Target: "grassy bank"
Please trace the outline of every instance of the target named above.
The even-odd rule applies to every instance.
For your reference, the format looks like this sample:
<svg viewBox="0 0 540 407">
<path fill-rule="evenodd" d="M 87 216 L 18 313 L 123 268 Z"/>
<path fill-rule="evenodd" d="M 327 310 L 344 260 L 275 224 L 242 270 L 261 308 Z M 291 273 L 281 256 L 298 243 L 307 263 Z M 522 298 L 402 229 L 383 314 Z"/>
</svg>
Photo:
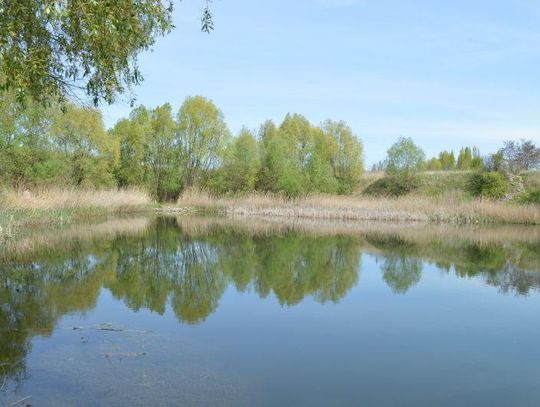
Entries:
<svg viewBox="0 0 540 407">
<path fill-rule="evenodd" d="M 468 224 L 496 223 L 501 224 L 540 224 L 540 205 L 488 200 L 475 199 L 467 190 L 468 172 L 436 172 L 422 174 L 422 181 L 413 193 L 398 198 L 378 197 L 370 196 L 365 192 L 384 177 L 384 173 L 367 173 L 359 187 L 352 196 L 314 195 L 292 200 L 279 195 L 253 193 L 241 196 L 220 197 L 195 189 L 186 190 L 180 197 L 176 205 L 166 205 L 160 208 L 166 212 L 195 212 L 209 214 L 222 214 L 232 217 L 254 217 L 271 218 L 281 221 L 288 219 L 299 219 L 357 221 L 396 221 Z M 50 188 L 30 191 L 9 189 L 0 190 L 0 243 L 25 234 L 31 225 L 66 225 L 76 220 L 89 219 L 98 216 L 133 212 L 155 208 L 153 201 L 148 194 L 139 189 L 115 190 L 89 190 Z M 523 175 L 526 192 L 540 191 L 540 173 L 534 172 Z"/>
<path fill-rule="evenodd" d="M 418 196 L 412 195 L 396 198 L 378 198 L 363 196 L 348 196 L 314 195 L 294 200 L 290 200 L 280 196 L 265 194 L 251 194 L 239 197 L 217 197 L 201 191 L 192 189 L 184 192 L 178 200 L 178 209 L 225 214 L 231 216 L 319 219 L 403 221 L 440 222 L 456 224 L 479 223 L 540 224 L 540 205 L 522 205 L 488 200 L 464 199 L 462 194 L 442 194 L 438 196 Z"/>
<path fill-rule="evenodd" d="M 10 190 L 0 190 L 0 243 L 20 235 L 26 228 L 34 225 L 70 223 L 75 220 L 98 215 L 116 214 L 137 211 L 150 208 L 152 204 L 152 200 L 147 193 L 137 189 L 115 190 L 86 190 L 64 189 L 45 189 L 36 191 Z"/>
<path fill-rule="evenodd" d="M 435 197 L 448 194 L 450 191 L 455 195 L 460 195 L 464 198 L 473 198 L 469 185 L 471 177 L 475 171 L 426 171 L 420 173 L 417 179 L 417 184 L 411 194 L 417 196 L 422 196 Z M 363 177 L 355 191 L 355 195 L 384 195 L 385 191 L 381 190 L 386 174 L 383 172 L 367 172 Z M 520 174 L 523 186 L 523 193 L 527 193 L 540 192 L 540 171 L 531 171 Z"/>
</svg>

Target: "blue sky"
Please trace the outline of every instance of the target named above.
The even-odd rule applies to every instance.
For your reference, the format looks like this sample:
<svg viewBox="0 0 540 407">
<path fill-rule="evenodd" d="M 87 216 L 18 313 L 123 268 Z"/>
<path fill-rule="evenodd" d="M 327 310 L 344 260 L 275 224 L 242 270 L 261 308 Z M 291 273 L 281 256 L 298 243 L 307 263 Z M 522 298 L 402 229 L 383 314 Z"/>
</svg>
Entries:
<svg viewBox="0 0 540 407">
<path fill-rule="evenodd" d="M 138 103 L 153 107 L 170 101 L 176 111 L 186 96 L 200 94 L 212 99 L 222 111 L 231 130 L 236 133 L 243 125 L 254 129 L 267 118 L 280 122 L 288 111 L 300 113 L 316 124 L 328 118 L 345 120 L 364 144 L 366 163 L 370 164 L 384 158 L 386 150 L 399 136 L 411 136 L 430 156 L 443 149 L 458 149 L 463 145 L 477 145 L 483 153 L 495 151 L 506 139 L 528 138 L 540 143 L 540 3 L 536 0 L 452 0 L 249 0 L 214 0 L 211 6 L 214 12 L 216 29 L 210 36 L 200 32 L 200 20 L 204 0 L 175 0 L 174 32 L 158 40 L 153 51 L 140 56 L 140 65 L 146 81 L 135 89 Z M 107 127 L 130 112 L 126 101 L 102 108 Z"/>
</svg>

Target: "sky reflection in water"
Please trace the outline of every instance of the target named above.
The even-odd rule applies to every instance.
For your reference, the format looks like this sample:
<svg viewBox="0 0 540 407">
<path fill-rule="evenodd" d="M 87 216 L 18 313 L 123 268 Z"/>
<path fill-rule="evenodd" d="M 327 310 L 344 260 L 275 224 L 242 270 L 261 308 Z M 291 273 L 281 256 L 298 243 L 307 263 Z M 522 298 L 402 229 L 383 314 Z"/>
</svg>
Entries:
<svg viewBox="0 0 540 407">
<path fill-rule="evenodd" d="M 275 406 L 352 405 L 495 405 L 532 406 L 540 403 L 540 325 L 537 320 L 540 302 L 540 233 L 533 228 L 469 229 L 364 225 L 357 227 L 281 226 L 260 222 L 236 223 L 220 220 L 163 217 L 155 219 L 128 219 L 111 221 L 31 240 L 2 254 L 0 280 L 0 403 L 5 404 L 26 397 L 32 405 L 250 405 Z"/>
</svg>

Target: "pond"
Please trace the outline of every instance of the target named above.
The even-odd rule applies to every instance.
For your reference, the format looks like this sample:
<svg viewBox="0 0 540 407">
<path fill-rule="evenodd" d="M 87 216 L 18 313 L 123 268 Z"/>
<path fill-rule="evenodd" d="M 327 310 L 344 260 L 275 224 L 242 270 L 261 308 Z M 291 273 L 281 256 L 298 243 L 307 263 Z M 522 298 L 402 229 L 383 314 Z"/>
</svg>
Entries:
<svg viewBox="0 0 540 407">
<path fill-rule="evenodd" d="M 39 406 L 157 405 L 208 406 L 510 406 L 537 406 L 540 402 L 540 237 L 539 228 L 465 227 L 413 225 L 292 222 L 284 225 L 267 220 L 237 220 L 176 217 L 114 219 L 56 231 L 39 231 L 3 250 L 0 262 L 0 403 Z"/>
</svg>

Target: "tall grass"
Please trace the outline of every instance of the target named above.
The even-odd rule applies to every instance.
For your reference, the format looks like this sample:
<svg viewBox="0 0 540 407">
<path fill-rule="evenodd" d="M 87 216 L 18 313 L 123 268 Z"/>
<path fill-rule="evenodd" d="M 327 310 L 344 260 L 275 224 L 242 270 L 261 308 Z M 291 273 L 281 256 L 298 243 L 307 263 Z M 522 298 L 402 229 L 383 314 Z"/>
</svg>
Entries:
<svg viewBox="0 0 540 407">
<path fill-rule="evenodd" d="M 350 237 L 380 234 L 386 236 L 393 236 L 405 241 L 422 245 L 438 242 L 445 245 L 456 244 L 465 241 L 481 245 L 513 243 L 534 244 L 540 242 L 540 228 L 515 225 L 452 225 L 421 222 L 409 223 L 402 222 L 370 221 L 344 221 L 324 219 L 309 219 L 305 218 L 297 219 L 261 218 L 245 218 L 177 216 L 175 218 L 183 233 L 192 237 L 198 237 L 206 235 L 218 227 L 253 236 L 281 235 L 293 231 L 314 237 L 340 235 Z"/>
<path fill-rule="evenodd" d="M 147 205 L 151 204 L 152 200 L 147 193 L 139 189 L 101 190 L 68 189 L 54 188 L 48 188 L 33 191 L 23 190 L 5 190 L 0 193 L 0 204 L 2 209 L 52 210 L 97 208 L 108 209 L 114 209 L 135 207 Z"/>
<path fill-rule="evenodd" d="M 55 228 L 52 234 L 50 227 L 44 228 L 37 227 L 32 229 L 32 233 L 18 239 L 11 239 L 0 246 L 0 261 L 10 259 L 15 259 L 22 260 L 24 256 L 31 256 L 37 252 L 42 251 L 48 251 L 52 250 L 69 252 L 75 245 L 79 248 L 83 245 L 92 243 L 92 242 L 120 235 L 132 236 L 137 235 L 143 232 L 147 229 L 151 222 L 150 218 L 144 217 L 122 218 L 106 219 L 102 221 L 88 223 L 84 222 L 60 228 Z"/>
<path fill-rule="evenodd" d="M 153 202 L 146 192 L 138 189 L 112 190 L 92 190 L 49 188 L 30 191 L 9 189 L 0 190 L 0 243 L 4 242 L 17 235 L 26 227 L 34 224 L 59 223 L 70 223 L 73 219 L 87 215 L 127 212 L 147 207 Z"/>
<path fill-rule="evenodd" d="M 177 204 L 181 207 L 197 208 L 218 210 L 230 216 L 246 216 L 327 219 L 353 220 L 417 221 L 422 222 L 440 222 L 457 224 L 468 223 L 500 223 L 523 224 L 540 224 L 540 207 L 536 205 L 521 205 L 488 200 L 466 200 L 459 194 L 444 194 L 437 197 L 415 196 L 411 195 L 398 198 L 383 198 L 323 195 L 311 195 L 300 199 L 290 200 L 278 195 L 256 193 L 238 197 L 217 197 L 203 191 L 190 189 L 180 196 Z"/>
</svg>

